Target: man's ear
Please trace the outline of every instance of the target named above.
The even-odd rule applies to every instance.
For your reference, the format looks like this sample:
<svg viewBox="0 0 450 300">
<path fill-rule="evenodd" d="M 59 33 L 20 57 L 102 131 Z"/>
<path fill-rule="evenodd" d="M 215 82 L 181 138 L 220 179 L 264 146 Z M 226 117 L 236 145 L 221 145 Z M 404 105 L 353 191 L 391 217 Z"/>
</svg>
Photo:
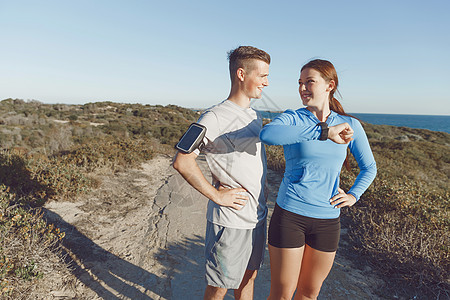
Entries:
<svg viewBox="0 0 450 300">
<path fill-rule="evenodd" d="M 242 68 L 238 68 L 236 72 L 236 76 L 239 81 L 244 81 L 245 75 L 245 70 Z"/>
</svg>

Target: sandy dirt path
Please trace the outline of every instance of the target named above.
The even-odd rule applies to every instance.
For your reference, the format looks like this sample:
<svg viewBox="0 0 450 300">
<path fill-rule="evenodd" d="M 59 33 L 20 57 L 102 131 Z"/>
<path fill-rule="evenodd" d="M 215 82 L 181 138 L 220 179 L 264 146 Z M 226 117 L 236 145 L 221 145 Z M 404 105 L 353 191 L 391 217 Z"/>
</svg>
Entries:
<svg viewBox="0 0 450 300">
<path fill-rule="evenodd" d="M 51 290 L 44 299 L 202 299 L 203 291 L 205 286 L 203 276 L 203 249 L 205 222 L 206 199 L 188 185 L 170 166 L 171 158 L 164 156 L 159 156 L 144 164 L 140 168 L 103 176 L 101 187 L 73 202 L 50 202 L 45 207 L 47 218 L 58 225 L 66 234 L 64 245 L 67 257 L 71 257 L 73 270 L 70 278 L 65 277 L 66 285 L 48 283 Z M 341 246 L 331 273 L 324 284 L 319 299 L 383 299 L 374 293 L 382 284 L 381 280 L 373 275 L 368 267 L 360 269 L 339 254 L 348 247 L 344 228 Z M 255 293 L 255 300 L 268 298 L 270 283 L 269 257 L 266 250 L 265 263 L 257 278 Z M 280 178 L 278 174 L 269 172 L 270 192 L 269 205 L 271 214 Z M 205 161 L 199 156 L 199 165 L 208 174 Z M 225 299 L 233 299 L 231 291 Z"/>
</svg>

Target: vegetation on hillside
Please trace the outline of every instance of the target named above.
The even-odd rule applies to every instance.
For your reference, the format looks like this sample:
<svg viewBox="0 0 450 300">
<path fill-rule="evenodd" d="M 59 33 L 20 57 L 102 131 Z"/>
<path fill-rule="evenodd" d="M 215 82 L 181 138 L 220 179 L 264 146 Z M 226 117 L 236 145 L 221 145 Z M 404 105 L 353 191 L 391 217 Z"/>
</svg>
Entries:
<svg viewBox="0 0 450 300">
<path fill-rule="evenodd" d="M 25 101 L 18 99 L 7 99 L 0 102 L 0 296 L 13 299 L 33 288 L 33 282 L 45 276 L 46 271 L 56 267 L 50 263 L 50 253 L 58 252 L 59 242 L 65 234 L 43 220 L 39 208 L 50 199 L 73 199 L 98 185 L 97 174 L 114 172 L 137 165 L 159 153 L 173 154 L 173 146 L 190 124 L 198 118 L 198 112 L 175 106 L 124 104 L 105 102 L 81 105 L 45 104 L 35 101 Z M 378 167 L 378 174 L 373 184 L 354 207 L 343 210 L 344 222 L 348 223 L 350 236 L 356 251 L 363 253 L 373 268 L 390 279 L 386 291 L 400 297 L 436 298 L 449 295 L 449 208 L 450 134 L 399 127 L 364 124 Z M 266 146 L 269 167 L 282 173 L 284 169 L 283 147 Z M 356 163 L 351 159 L 352 171 L 342 171 L 341 184 L 345 190 L 350 187 L 358 171 Z"/>
<path fill-rule="evenodd" d="M 450 135 L 445 133 L 383 125 L 363 124 L 377 163 L 378 172 L 376 179 L 355 206 L 342 210 L 344 219 L 348 224 L 350 237 L 354 242 L 355 250 L 365 254 L 371 266 L 389 280 L 389 285 L 382 291 L 411 299 L 441 299 L 450 296 L 449 272 L 450 234 L 449 186 L 450 166 Z M 266 148 L 268 155 L 268 163 L 271 168 L 284 172 L 283 147 L 271 146 Z M 353 183 L 359 170 L 355 161 L 351 156 L 351 171 L 343 170 L 341 176 L 341 187 L 348 190 Z"/>
<path fill-rule="evenodd" d="M 172 153 L 173 146 L 192 121 L 198 118 L 197 112 L 171 105 L 165 107 L 158 105 L 119 104 L 108 102 L 79 105 L 43 104 L 36 101 L 27 102 L 17 99 L 7 99 L 0 102 L 0 296 L 13 299 L 23 298 L 34 285 L 34 281 L 43 277 L 46 270 L 59 267 L 64 263 L 50 259 L 51 253 L 58 253 L 60 246 L 59 242 L 65 235 L 52 225 L 45 222 L 39 209 L 45 202 L 51 199 L 70 200 L 98 185 L 95 174 L 108 173 L 135 166 L 152 158 L 155 153 Z"/>
</svg>

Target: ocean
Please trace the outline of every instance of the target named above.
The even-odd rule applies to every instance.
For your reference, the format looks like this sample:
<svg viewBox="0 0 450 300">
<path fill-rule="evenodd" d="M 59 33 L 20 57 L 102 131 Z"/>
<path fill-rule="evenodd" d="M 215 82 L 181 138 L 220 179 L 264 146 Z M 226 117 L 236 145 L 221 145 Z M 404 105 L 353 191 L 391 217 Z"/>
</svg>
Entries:
<svg viewBox="0 0 450 300">
<path fill-rule="evenodd" d="M 434 115 L 413 115 L 391 114 L 378 114 L 356 113 L 348 113 L 365 122 L 372 124 L 381 125 L 390 125 L 402 127 L 406 127 L 422 129 L 426 129 L 434 131 L 439 131 L 443 132 L 450 133 L 450 116 Z M 276 117 L 279 113 L 265 111 L 261 111 L 263 117 L 272 119 Z"/>
</svg>

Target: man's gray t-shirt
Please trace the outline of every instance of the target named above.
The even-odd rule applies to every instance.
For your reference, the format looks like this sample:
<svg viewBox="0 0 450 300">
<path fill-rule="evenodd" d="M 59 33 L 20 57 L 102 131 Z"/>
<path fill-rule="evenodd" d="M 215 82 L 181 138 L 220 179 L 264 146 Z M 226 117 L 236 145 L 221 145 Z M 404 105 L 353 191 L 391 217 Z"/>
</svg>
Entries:
<svg viewBox="0 0 450 300">
<path fill-rule="evenodd" d="M 207 220 L 215 224 L 231 228 L 248 229 L 254 228 L 263 222 L 267 216 L 266 197 L 264 189 L 266 178 L 266 156 L 264 147 L 259 138 L 259 134 L 262 127 L 262 118 L 253 108 L 243 108 L 231 101 L 226 100 L 209 109 L 203 113 L 198 122 L 208 128 L 204 140 L 205 145 L 202 150 L 206 157 L 207 162 L 212 173 L 213 185 L 217 188 L 221 185 L 227 188 L 237 188 L 241 187 L 247 190 L 246 194 L 249 198 L 246 205 L 240 210 L 218 205 L 209 199 L 207 211 Z"/>
</svg>

